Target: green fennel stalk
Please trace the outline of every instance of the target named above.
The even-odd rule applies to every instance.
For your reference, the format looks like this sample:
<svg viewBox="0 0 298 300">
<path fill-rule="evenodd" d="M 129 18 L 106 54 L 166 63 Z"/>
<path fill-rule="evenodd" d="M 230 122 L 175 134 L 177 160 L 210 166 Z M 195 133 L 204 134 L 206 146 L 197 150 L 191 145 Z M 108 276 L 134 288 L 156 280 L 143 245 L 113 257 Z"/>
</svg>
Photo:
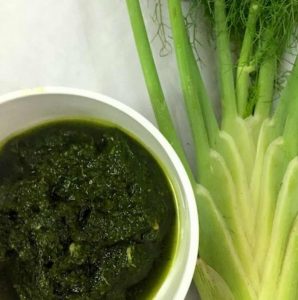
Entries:
<svg viewBox="0 0 298 300">
<path fill-rule="evenodd" d="M 191 44 L 188 29 L 183 12 L 181 0 L 170 0 L 163 2 L 163 9 L 169 16 L 182 91 L 194 142 L 197 174 L 192 175 L 169 115 L 159 81 L 145 27 L 139 0 L 126 0 L 135 39 L 149 94 L 156 116 L 159 127 L 179 154 L 190 175 L 196 195 L 200 219 L 200 246 L 194 281 L 203 299 L 242 299 L 246 300 L 296 299 L 298 295 L 298 277 L 295 272 L 298 265 L 298 201 L 298 121 L 298 58 L 282 92 L 276 110 L 272 109 L 275 90 L 275 80 L 284 53 L 289 45 L 298 21 L 298 0 L 207 0 L 195 1 L 197 9 L 204 10 L 214 33 L 218 72 L 218 78 L 222 111 L 221 121 L 217 122 Z"/>
<path fill-rule="evenodd" d="M 241 51 L 239 58 L 237 69 L 236 86 L 237 99 L 238 111 L 241 116 L 245 116 L 247 108 L 247 104 L 249 80 L 249 74 L 254 70 L 251 67 L 250 56 L 252 51 L 253 45 L 254 35 L 256 31 L 256 27 L 257 19 L 260 9 L 259 5 L 256 0 L 256 2 L 252 2 L 249 11 L 245 33 L 243 39 Z"/>
<path fill-rule="evenodd" d="M 154 60 L 142 15 L 140 5 L 138 1 L 131 0 L 127 0 L 127 5 L 129 9 L 130 18 L 132 23 L 138 25 L 133 27 L 136 43 L 141 62 L 145 80 L 157 121 L 161 131 L 175 149 L 183 163 L 186 170 L 191 180 L 193 181 L 193 177 L 182 146 L 176 133 L 165 99 L 157 71 L 155 65 Z"/>
</svg>

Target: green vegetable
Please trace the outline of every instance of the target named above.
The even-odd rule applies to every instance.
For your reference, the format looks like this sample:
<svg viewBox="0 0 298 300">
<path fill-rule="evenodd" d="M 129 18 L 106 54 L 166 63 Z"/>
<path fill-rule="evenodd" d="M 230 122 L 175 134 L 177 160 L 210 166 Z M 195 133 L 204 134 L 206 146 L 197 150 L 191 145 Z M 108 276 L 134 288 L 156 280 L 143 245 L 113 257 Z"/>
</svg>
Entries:
<svg viewBox="0 0 298 300">
<path fill-rule="evenodd" d="M 0 152 L 0 267 L 12 284 L 19 299 L 37 300 L 68 299 L 138 299 L 148 294 L 147 286 L 156 286 L 165 274 L 173 247 L 170 236 L 175 236 L 175 212 L 172 192 L 165 176 L 151 155 L 135 141 L 118 129 L 76 120 L 78 121 L 61 121 L 41 126 L 10 139 L 4 144 Z M 0 298 L 5 297 L 0 289 Z"/>
<path fill-rule="evenodd" d="M 195 146 L 196 163 L 195 174 L 191 173 L 188 163 L 179 143 L 169 114 L 160 113 L 157 119 L 160 129 L 177 150 L 188 172 L 197 196 L 197 203 L 200 219 L 200 241 L 199 258 L 195 273 L 194 280 L 203 299 L 282 299 L 297 299 L 298 291 L 297 261 L 298 169 L 298 58 L 295 63 L 282 90 L 277 90 L 275 85 L 286 49 L 298 48 L 295 33 L 298 22 L 298 0 L 212 0 L 190 1 L 191 10 L 202 10 L 205 14 L 216 44 L 218 79 L 222 112 L 219 123 L 215 118 L 207 91 L 195 58 L 198 49 L 193 49 L 188 24 L 182 8 L 188 4 L 180 0 L 168 0 L 167 5 L 163 2 L 164 14 L 168 12 L 184 99 Z M 154 110 L 159 113 L 165 104 L 151 51 L 140 5 L 138 0 L 126 0 L 136 44 Z M 275 96 L 279 96 L 278 104 L 274 105 Z M 162 100 L 158 104 L 156 97 Z"/>
</svg>

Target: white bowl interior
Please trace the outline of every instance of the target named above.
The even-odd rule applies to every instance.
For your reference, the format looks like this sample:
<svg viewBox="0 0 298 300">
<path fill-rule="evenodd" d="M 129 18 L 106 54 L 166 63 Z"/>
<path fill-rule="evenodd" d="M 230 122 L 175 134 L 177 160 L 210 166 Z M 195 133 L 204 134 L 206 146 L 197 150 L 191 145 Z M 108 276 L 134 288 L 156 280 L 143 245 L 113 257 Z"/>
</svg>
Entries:
<svg viewBox="0 0 298 300">
<path fill-rule="evenodd" d="M 179 235 L 174 260 L 167 276 L 154 298 L 159 299 L 183 299 L 190 285 L 194 269 L 197 254 L 198 242 L 198 225 L 197 214 L 193 192 L 189 181 L 180 161 L 173 150 L 156 128 L 137 113 L 119 102 L 101 95 L 85 92 L 58 88 L 41 92 L 25 93 L 21 93 L 0 97 L 0 141 L 17 132 L 49 120 L 71 117 L 90 118 L 116 124 L 125 131 L 129 133 L 145 146 L 162 165 L 173 186 L 176 197 L 179 228 Z"/>
</svg>

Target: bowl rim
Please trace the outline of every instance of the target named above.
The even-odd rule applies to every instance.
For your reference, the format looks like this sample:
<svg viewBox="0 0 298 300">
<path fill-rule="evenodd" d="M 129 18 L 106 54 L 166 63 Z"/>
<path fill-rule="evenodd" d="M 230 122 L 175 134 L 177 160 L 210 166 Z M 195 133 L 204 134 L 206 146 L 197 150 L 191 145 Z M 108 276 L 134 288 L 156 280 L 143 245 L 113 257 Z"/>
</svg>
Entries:
<svg viewBox="0 0 298 300">
<path fill-rule="evenodd" d="M 100 93 L 82 89 L 59 86 L 44 86 L 33 88 L 20 90 L 0 95 L 0 109 L 2 104 L 22 98 L 41 95 L 53 95 L 57 94 L 62 95 L 84 97 L 99 101 L 111 106 L 116 109 L 120 110 L 133 119 L 152 134 L 157 141 L 158 141 L 173 163 L 180 178 L 187 200 L 190 222 L 189 235 L 191 236 L 187 259 L 182 275 L 183 281 L 180 282 L 175 294 L 175 299 L 184 299 L 187 293 L 191 283 L 196 264 L 199 246 L 199 217 L 197 211 L 197 207 L 193 188 L 183 165 L 174 149 L 158 129 L 147 119 L 138 112 L 124 103 L 109 96 Z M 160 286 L 159 290 L 161 290 L 166 281 L 166 279 Z"/>
</svg>

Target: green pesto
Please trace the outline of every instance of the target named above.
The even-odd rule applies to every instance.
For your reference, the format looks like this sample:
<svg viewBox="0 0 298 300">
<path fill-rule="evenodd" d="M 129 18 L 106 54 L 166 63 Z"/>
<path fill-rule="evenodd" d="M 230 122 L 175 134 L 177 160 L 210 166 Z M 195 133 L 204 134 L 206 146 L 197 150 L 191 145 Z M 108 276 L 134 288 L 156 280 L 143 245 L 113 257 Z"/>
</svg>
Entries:
<svg viewBox="0 0 298 300">
<path fill-rule="evenodd" d="M 18 299 L 34 300 L 41 299 L 144 299 L 146 287 L 154 288 L 152 282 L 158 283 L 163 273 L 161 269 L 168 265 L 174 244 L 175 213 L 173 193 L 165 175 L 151 154 L 133 139 L 118 129 L 97 124 L 89 121 L 67 120 L 41 125 L 7 140 L 0 150 L 0 268 L 7 281 L 11 282 Z"/>
</svg>

